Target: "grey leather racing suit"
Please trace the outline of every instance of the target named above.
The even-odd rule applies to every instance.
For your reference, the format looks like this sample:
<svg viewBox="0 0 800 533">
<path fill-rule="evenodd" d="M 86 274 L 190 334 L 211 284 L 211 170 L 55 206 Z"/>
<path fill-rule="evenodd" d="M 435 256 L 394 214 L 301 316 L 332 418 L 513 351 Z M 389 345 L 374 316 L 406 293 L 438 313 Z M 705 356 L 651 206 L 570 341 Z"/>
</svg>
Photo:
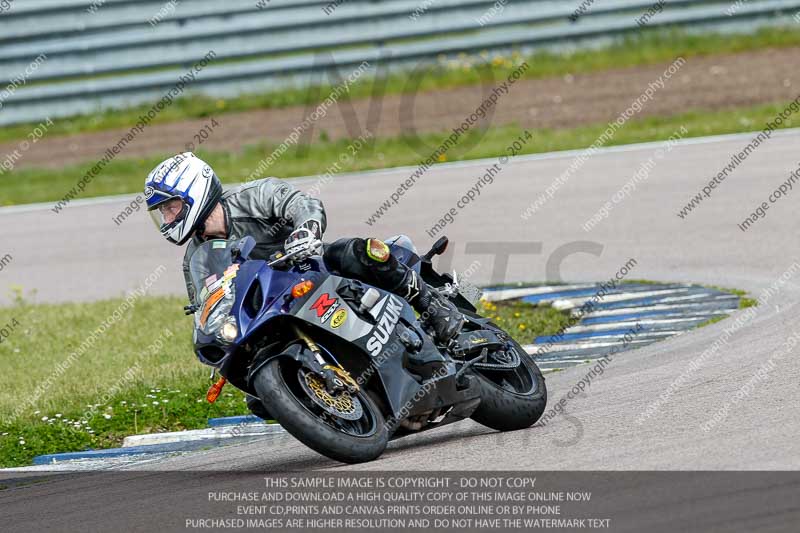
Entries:
<svg viewBox="0 0 800 533">
<path fill-rule="evenodd" d="M 220 201 L 224 211 L 228 233 L 228 239 L 240 239 L 248 235 L 253 237 L 257 244 L 250 257 L 257 259 L 267 259 L 275 252 L 283 249 L 285 239 L 297 228 L 308 221 L 316 221 L 322 233 L 326 229 L 326 217 L 324 207 L 321 201 L 306 194 L 287 182 L 276 178 L 266 178 L 242 185 L 224 192 Z M 195 296 L 189 272 L 189 260 L 196 249 L 204 240 L 197 234 L 189 243 L 183 260 L 183 270 L 190 302 L 195 302 Z"/>
</svg>

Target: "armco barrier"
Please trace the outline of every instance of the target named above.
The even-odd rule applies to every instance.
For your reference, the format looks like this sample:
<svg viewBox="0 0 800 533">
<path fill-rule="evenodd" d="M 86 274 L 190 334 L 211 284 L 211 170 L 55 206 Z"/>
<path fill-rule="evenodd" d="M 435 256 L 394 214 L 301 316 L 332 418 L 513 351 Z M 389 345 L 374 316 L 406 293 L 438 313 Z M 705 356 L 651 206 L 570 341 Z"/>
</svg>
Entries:
<svg viewBox="0 0 800 533">
<path fill-rule="evenodd" d="M 651 0 L 605 0 L 593 4 L 583 15 L 573 17 L 581 1 L 517 0 L 503 4 L 503 0 L 441 0 L 424 4 L 419 0 L 344 0 L 333 8 L 331 2 L 305 0 L 272 0 L 261 10 L 256 0 L 169 2 L 161 0 L 108 0 L 104 2 L 69 0 L 17 3 L 0 15 L 0 87 L 13 88 L 0 92 L 0 125 L 90 112 L 99 108 L 120 108 L 156 100 L 188 66 L 213 50 L 215 61 L 193 81 L 191 90 L 221 97 L 307 82 L 309 75 L 333 69 L 343 72 L 366 60 L 374 67 L 383 63 L 399 68 L 417 61 L 435 61 L 442 56 L 487 51 L 495 53 L 546 46 L 573 45 L 641 31 L 640 16 L 662 3 Z M 792 24 L 792 16 L 800 10 L 800 0 L 751 0 L 735 7 L 729 0 L 663 0 L 663 10 L 646 20 L 649 28 L 675 25 L 702 30 L 735 31 L 765 25 Z M 21 74 L 42 53 L 47 58 L 21 82 Z M 92 4 L 101 4 L 91 13 Z"/>
</svg>

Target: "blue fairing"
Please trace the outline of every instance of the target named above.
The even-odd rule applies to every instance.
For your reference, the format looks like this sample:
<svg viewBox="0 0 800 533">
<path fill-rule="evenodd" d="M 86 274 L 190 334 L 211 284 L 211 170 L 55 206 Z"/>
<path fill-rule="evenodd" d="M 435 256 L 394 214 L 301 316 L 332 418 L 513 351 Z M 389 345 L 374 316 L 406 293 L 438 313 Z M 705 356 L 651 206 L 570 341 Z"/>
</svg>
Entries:
<svg viewBox="0 0 800 533">
<path fill-rule="evenodd" d="M 251 260 L 241 263 L 233 282 L 235 286 L 235 299 L 230 314 L 236 318 L 239 334 L 233 342 L 223 345 L 214 335 L 205 335 L 198 328 L 195 332 L 195 346 L 198 358 L 205 364 L 219 368 L 223 368 L 237 348 L 246 342 L 249 336 L 260 329 L 263 325 L 278 316 L 288 314 L 296 301 L 290 294 L 292 287 L 305 280 L 314 281 L 316 285 L 321 273 L 328 274 L 321 256 L 306 260 L 303 271 L 297 266 L 286 271 L 271 269 L 264 260 Z M 420 261 L 413 244 L 408 237 L 402 235 L 386 240 L 391 252 L 398 260 L 419 272 L 420 268 Z M 214 358 L 203 356 L 203 348 L 214 348 Z M 262 298 L 257 298 L 258 294 L 258 286 Z"/>
<path fill-rule="evenodd" d="M 253 322 L 241 331 L 248 333 L 256 329 L 269 319 L 276 315 L 288 313 L 294 301 L 290 294 L 292 287 L 301 281 L 308 280 L 315 281 L 319 272 L 326 272 L 321 259 L 313 258 L 307 262 L 312 268 L 303 272 L 293 268 L 288 271 L 280 271 L 271 269 L 264 263 L 258 274 L 258 279 L 263 290 L 264 298 L 261 315 L 253 316 Z M 244 310 L 242 314 L 247 314 Z"/>
<path fill-rule="evenodd" d="M 277 316 L 288 313 L 294 300 L 290 295 L 292 287 L 304 280 L 315 280 L 321 272 L 327 272 L 321 258 L 311 258 L 306 263 L 308 267 L 304 272 L 295 267 L 287 271 L 275 270 L 267 266 L 264 260 L 252 260 L 242 263 L 234 280 L 236 291 L 235 299 L 231 313 L 237 320 L 239 331 L 237 339 L 228 345 L 220 345 L 216 337 L 204 335 L 201 331 L 196 331 L 195 346 L 213 345 L 220 347 L 225 352 L 224 356 L 212 361 L 204 357 L 198 352 L 198 358 L 205 364 L 216 367 L 223 367 L 230 356 L 242 343 L 246 342 L 249 335 L 257 330 L 264 324 Z M 262 298 L 259 302 L 252 302 L 256 296 L 260 285 Z"/>
</svg>

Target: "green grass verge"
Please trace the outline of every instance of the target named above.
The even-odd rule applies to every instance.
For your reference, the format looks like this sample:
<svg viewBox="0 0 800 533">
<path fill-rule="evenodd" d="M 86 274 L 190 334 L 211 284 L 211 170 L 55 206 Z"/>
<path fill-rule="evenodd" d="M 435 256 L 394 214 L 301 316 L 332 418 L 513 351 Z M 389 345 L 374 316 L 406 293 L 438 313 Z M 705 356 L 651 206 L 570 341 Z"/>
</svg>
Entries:
<svg viewBox="0 0 800 533">
<path fill-rule="evenodd" d="M 386 77 L 384 94 L 394 94 L 422 90 L 440 89 L 474 84 L 486 79 L 503 79 L 525 58 L 531 67 L 523 76 L 530 79 L 567 74 L 577 74 L 617 68 L 630 67 L 669 61 L 678 56 L 689 57 L 703 55 L 739 52 L 774 47 L 790 47 L 800 45 L 800 30 L 794 27 L 781 28 L 765 28 L 753 34 L 739 35 L 722 35 L 716 34 L 694 35 L 678 30 L 647 30 L 639 34 L 620 38 L 606 48 L 575 51 L 567 54 L 540 53 L 524 58 L 518 54 L 503 58 L 496 58 L 487 64 L 488 52 L 475 56 L 463 55 L 453 60 L 442 59 L 419 83 L 411 82 L 408 73 L 399 73 Z M 189 93 L 161 112 L 153 123 L 163 123 L 192 118 L 206 117 L 223 113 L 318 103 L 330 91 L 330 86 L 323 85 L 320 89 L 294 88 L 259 94 L 245 95 L 230 99 L 215 99 Z M 149 105 L 129 109 L 100 112 L 58 120 L 47 135 L 78 133 L 128 127 L 136 122 L 140 114 L 149 110 Z M 18 124 L 0 129 L 0 142 L 25 139 L 34 124 Z M 362 98 L 372 95 L 374 89 L 372 80 L 364 80 L 351 85 L 350 98 Z"/>
<path fill-rule="evenodd" d="M 542 335 L 554 335 L 571 325 L 571 320 L 569 314 L 555 309 L 549 306 L 538 306 L 519 300 L 515 300 L 504 302 L 489 302 L 481 300 L 478 305 L 478 313 L 490 319 L 513 336 L 521 344 L 531 344 L 536 337 Z"/>
<path fill-rule="evenodd" d="M 24 304 L 0 309 L 0 325 L 15 322 L 19 324 L 0 345 L 0 372 L 8 377 L 0 394 L 0 467 L 28 464 L 36 454 L 118 446 L 124 437 L 131 434 L 206 427 L 207 418 L 247 413 L 243 394 L 229 386 L 213 406 L 205 401 L 205 393 L 209 385 L 208 369 L 199 364 L 191 350 L 191 320 L 182 315 L 182 298 L 141 298 L 135 306 L 107 330 L 89 349 L 62 372 L 58 369 L 101 322 L 118 308 L 122 300 L 111 300 L 87 304 L 32 305 Z M 53 384 L 37 397 L 37 385 L 51 378 Z M 168 330 L 172 332 L 172 337 L 164 338 L 160 348 L 151 344 Z M 17 417 L 13 415 L 19 405 L 26 407 Z"/>
<path fill-rule="evenodd" d="M 192 321 L 181 312 L 182 297 L 144 297 L 61 374 L 56 370 L 123 301 L 119 299 L 91 303 L 50 305 L 25 303 L 0 309 L 0 324 L 18 323 L 7 339 L 0 343 L 0 374 L 7 377 L 0 393 L 0 467 L 28 465 L 35 455 L 119 446 L 125 436 L 139 433 L 204 428 L 209 417 L 248 414 L 243 394 L 231 386 L 225 388 L 219 400 L 213 405 L 205 402 L 209 369 L 198 362 L 190 348 Z M 530 342 L 535 335 L 556 333 L 562 326 L 567 316 L 550 308 L 538 308 L 525 304 L 486 304 L 484 311 L 522 342 Z M 51 386 L 37 399 L 37 385 L 55 376 Z M 13 416 L 18 405 L 26 406 L 22 412 Z M 172 333 L 171 338 L 162 336 L 167 329 Z M 159 348 L 155 343 L 159 338 L 164 339 Z"/>
<path fill-rule="evenodd" d="M 667 139 L 684 126 L 688 131 L 685 137 L 692 137 L 759 130 L 786 106 L 781 103 L 720 111 L 689 111 L 678 115 L 631 120 L 618 130 L 608 146 Z M 94 163 L 90 163 L 58 169 L 28 168 L 15 171 L 13 180 L 8 180 L 0 190 L 0 205 L 55 201 L 63 197 Z M 377 138 L 348 161 L 340 164 L 340 172 L 356 171 L 419 164 L 427 150 L 419 147 L 420 140 L 431 151 L 448 136 L 443 133 L 428 133 L 414 139 L 407 137 Z M 349 153 L 347 148 L 352 141 L 344 139 L 337 141 L 319 141 L 303 148 L 290 148 L 265 174 L 284 177 L 324 174 L 334 162 L 340 161 L 340 155 Z M 115 194 L 140 192 L 145 175 L 169 154 L 165 153 L 142 159 L 119 159 L 112 162 L 88 186 L 81 197 L 92 197 Z M 460 143 L 448 151 L 441 161 L 454 161 L 496 156 L 505 153 L 508 146 L 522 135 L 524 130 L 518 126 L 510 125 L 480 131 L 472 130 L 460 139 Z M 532 130 L 533 138 L 525 143 L 519 153 L 526 154 L 584 148 L 592 144 L 607 127 L 605 123 L 576 128 Z M 198 151 L 198 155 L 208 161 L 225 182 L 232 183 L 243 181 L 275 149 L 274 144 L 249 147 L 239 153 L 229 153 Z M 800 126 L 800 119 L 793 116 L 783 122 L 783 128 Z"/>
</svg>

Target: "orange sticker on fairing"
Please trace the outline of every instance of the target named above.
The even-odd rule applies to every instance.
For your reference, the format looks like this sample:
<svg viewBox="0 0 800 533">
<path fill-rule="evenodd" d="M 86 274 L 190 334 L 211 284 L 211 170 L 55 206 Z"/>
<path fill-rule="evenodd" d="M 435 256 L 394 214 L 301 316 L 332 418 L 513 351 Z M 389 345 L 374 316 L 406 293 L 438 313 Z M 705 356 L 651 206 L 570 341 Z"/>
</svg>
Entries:
<svg viewBox="0 0 800 533">
<path fill-rule="evenodd" d="M 225 296 L 226 292 L 224 288 L 218 288 L 215 292 L 211 294 L 205 302 L 201 316 L 199 322 L 201 327 L 204 327 L 211 311 L 218 302 Z"/>
<path fill-rule="evenodd" d="M 240 265 L 236 263 L 229 266 L 224 272 L 221 278 L 217 279 L 215 274 L 206 279 L 206 285 L 201 292 L 201 301 L 204 300 L 203 308 L 199 321 L 201 327 L 204 327 L 210 313 L 218 302 L 227 295 L 231 293 L 231 281 L 236 277 Z M 210 293 L 206 300 L 204 297 L 206 293 Z"/>
</svg>

